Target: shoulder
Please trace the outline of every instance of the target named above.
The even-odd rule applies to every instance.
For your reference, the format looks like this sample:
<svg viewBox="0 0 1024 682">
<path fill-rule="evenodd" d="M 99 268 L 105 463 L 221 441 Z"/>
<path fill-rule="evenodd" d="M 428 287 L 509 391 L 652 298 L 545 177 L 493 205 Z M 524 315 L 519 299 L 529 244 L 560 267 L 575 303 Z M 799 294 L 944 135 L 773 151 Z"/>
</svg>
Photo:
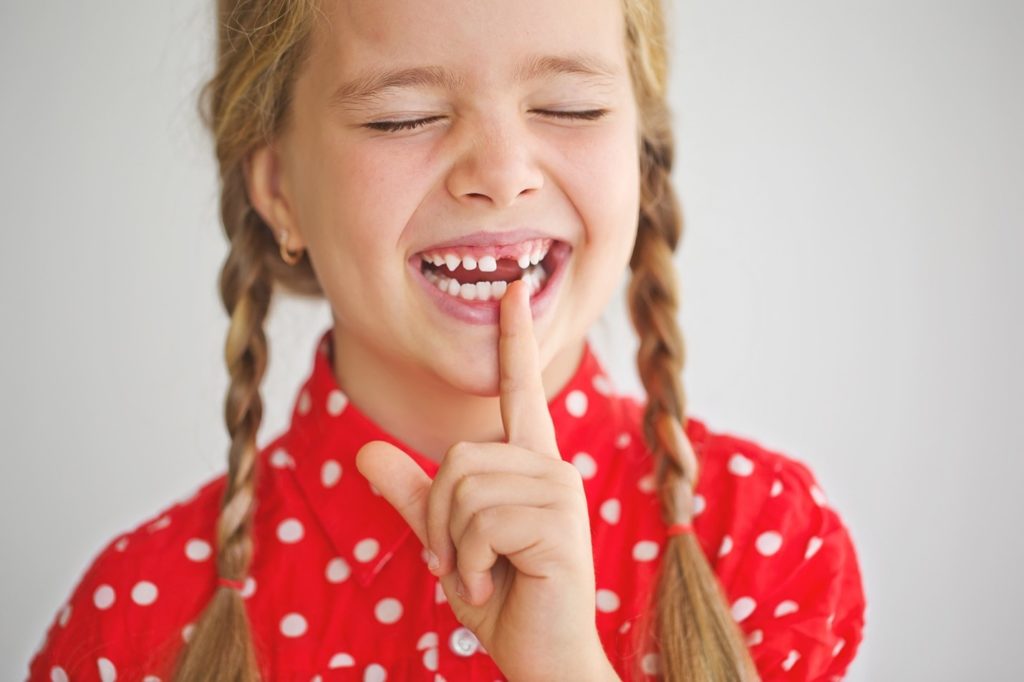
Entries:
<svg viewBox="0 0 1024 682">
<path fill-rule="evenodd" d="M 762 679 L 829 679 L 841 677 L 862 641 L 866 603 L 858 557 L 848 528 L 839 512 L 831 505 L 815 473 L 807 463 L 746 436 L 711 429 L 699 422 L 693 430 L 702 443 L 702 470 L 698 488 L 704 499 L 701 522 L 715 530 L 710 535 L 721 536 L 712 557 L 714 569 L 728 596 L 733 615 L 746 635 Z"/>
<path fill-rule="evenodd" d="M 689 417 L 685 430 L 694 448 L 699 468 L 696 490 L 694 528 L 737 621 L 745 635 L 763 680 L 799 678 L 825 680 L 842 677 L 862 641 L 866 604 L 859 561 L 851 533 L 838 510 L 834 508 L 811 466 L 797 457 L 743 434 L 718 429 L 701 419 Z M 634 459 L 641 489 L 653 490 L 653 474 L 656 464 L 642 439 L 642 405 L 635 399 L 626 400 L 626 411 L 635 427 Z"/>
<path fill-rule="evenodd" d="M 113 537 L 91 558 L 68 597 L 52 619 L 40 648 L 31 661 L 29 679 L 111 679 L 117 674 L 135 679 L 149 673 L 184 640 L 185 627 L 208 599 L 215 575 L 214 558 L 214 532 L 224 485 L 223 474 L 203 482 L 182 500 L 164 506 L 133 527 Z"/>
</svg>

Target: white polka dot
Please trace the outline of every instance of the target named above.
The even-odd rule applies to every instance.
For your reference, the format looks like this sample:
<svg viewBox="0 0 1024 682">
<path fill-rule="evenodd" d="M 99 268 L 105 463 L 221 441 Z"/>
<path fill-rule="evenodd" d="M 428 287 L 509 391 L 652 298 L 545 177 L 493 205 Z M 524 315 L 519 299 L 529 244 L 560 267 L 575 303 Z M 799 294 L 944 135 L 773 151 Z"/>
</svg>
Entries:
<svg viewBox="0 0 1024 682">
<path fill-rule="evenodd" d="M 115 545 L 115 549 L 120 552 L 123 552 L 126 548 L 128 546 L 129 540 L 127 537 L 122 537 L 124 538 L 119 539 Z"/>
<path fill-rule="evenodd" d="M 631 622 L 627 620 L 619 627 L 618 632 L 621 634 L 625 634 L 630 628 Z"/>
<path fill-rule="evenodd" d="M 145 677 L 144 677 L 142 682 L 161 682 L 160 678 L 156 676 L 149 675 Z"/>
<path fill-rule="evenodd" d="M 157 587 L 151 582 L 147 581 L 141 581 L 136 583 L 132 590 L 131 595 L 132 600 L 137 604 L 143 606 L 147 606 L 151 604 L 157 599 L 158 593 Z"/>
<path fill-rule="evenodd" d="M 62 667 L 58 666 L 54 666 L 50 671 L 50 676 L 51 682 L 68 682 L 68 677 L 66 673 Z"/>
<path fill-rule="evenodd" d="M 601 518 L 610 524 L 617 524 L 621 517 L 621 504 L 619 500 L 615 498 L 610 498 L 602 504 L 599 511 Z"/>
<path fill-rule="evenodd" d="M 747 618 L 756 609 L 756 603 L 754 599 L 745 596 L 738 599 L 732 604 L 731 611 L 732 615 L 737 622 L 741 622 Z"/>
<path fill-rule="evenodd" d="M 585 393 L 577 389 L 570 392 L 567 396 L 565 402 L 565 406 L 569 414 L 575 417 L 581 417 L 586 414 L 588 406 L 588 400 Z"/>
<path fill-rule="evenodd" d="M 706 506 L 706 501 L 703 495 L 699 494 L 695 494 L 693 499 L 694 505 L 693 512 L 694 516 L 698 516 L 705 510 Z"/>
<path fill-rule="evenodd" d="M 425 668 L 431 671 L 437 671 L 438 667 L 438 650 L 436 647 L 426 650 L 422 655 L 422 660 Z"/>
<path fill-rule="evenodd" d="M 114 602 L 116 598 L 115 592 L 111 586 L 104 584 L 101 585 L 94 591 L 93 598 L 94 605 L 99 609 L 104 610 L 110 607 Z"/>
<path fill-rule="evenodd" d="M 437 632 L 430 631 L 423 634 L 418 641 L 416 645 L 416 650 L 421 650 L 439 646 L 439 638 Z"/>
<path fill-rule="evenodd" d="M 755 646 L 762 643 L 764 639 L 763 630 L 759 629 L 756 629 L 749 634 L 746 639 L 747 646 Z"/>
<path fill-rule="evenodd" d="M 304 529 L 302 524 L 298 519 L 290 518 L 281 522 L 277 528 L 277 537 L 281 542 L 290 544 L 295 543 L 302 539 L 304 533 Z"/>
<path fill-rule="evenodd" d="M 832 629 L 833 621 L 834 623 L 835 614 L 833 613 L 831 614 L 830 614 L 827 620 L 827 625 L 829 629 Z"/>
<path fill-rule="evenodd" d="M 824 494 L 818 486 L 812 485 L 810 488 L 810 493 L 816 505 L 823 506 L 827 504 L 827 501 Z"/>
<path fill-rule="evenodd" d="M 654 474 L 652 473 L 646 475 L 639 479 L 638 483 L 638 487 L 641 492 L 648 493 L 653 493 L 656 489 L 656 480 Z"/>
<path fill-rule="evenodd" d="M 189 641 L 193 632 L 195 628 L 194 624 L 190 623 L 183 627 L 182 632 L 183 641 L 187 642 Z"/>
<path fill-rule="evenodd" d="M 593 378 L 592 383 L 593 387 L 597 393 L 606 396 L 610 395 L 612 391 L 612 387 L 608 377 L 602 374 L 596 374 Z"/>
<path fill-rule="evenodd" d="M 658 543 L 648 540 L 644 540 L 636 543 L 633 548 L 632 553 L 633 559 L 637 561 L 649 561 L 653 560 L 658 556 L 660 549 Z"/>
<path fill-rule="evenodd" d="M 299 637 L 306 633 L 307 629 L 307 621 L 301 614 L 295 613 L 289 613 L 280 620 L 280 630 L 283 635 L 290 638 L 294 638 Z"/>
<path fill-rule="evenodd" d="M 780 480 L 776 479 L 773 483 L 770 493 L 770 497 L 776 497 L 781 493 L 783 488 L 782 484 Z"/>
<path fill-rule="evenodd" d="M 820 548 L 822 546 L 823 542 L 821 538 L 816 536 L 809 539 L 805 554 L 805 559 L 808 559 L 815 555 Z"/>
<path fill-rule="evenodd" d="M 660 662 L 660 655 L 656 653 L 646 653 L 641 660 L 641 668 L 644 673 L 650 675 L 656 675 L 660 674 L 661 665 Z"/>
<path fill-rule="evenodd" d="M 387 678 L 387 673 L 385 669 L 382 665 L 376 663 L 372 663 L 365 669 L 363 677 L 363 682 L 384 682 Z"/>
<path fill-rule="evenodd" d="M 342 467 L 338 461 L 331 459 L 327 459 L 321 467 L 321 482 L 324 487 L 330 488 L 337 484 L 342 474 Z"/>
<path fill-rule="evenodd" d="M 629 433 L 625 432 L 620 433 L 615 442 L 615 447 L 619 449 L 624 449 L 630 445 L 631 441 L 631 437 Z"/>
<path fill-rule="evenodd" d="M 318 674 L 311 678 L 310 682 L 323 682 L 322 677 L 322 676 Z"/>
<path fill-rule="evenodd" d="M 774 617 L 780 617 L 797 612 L 799 608 L 796 602 L 789 600 L 784 600 L 777 605 L 774 612 Z"/>
<path fill-rule="evenodd" d="M 251 597 L 255 593 L 257 585 L 255 579 L 249 575 L 244 581 L 243 588 L 240 592 L 240 596 L 244 599 Z"/>
<path fill-rule="evenodd" d="M 736 453 L 729 459 L 728 466 L 728 470 L 733 474 L 739 476 L 749 476 L 753 471 L 754 465 L 752 461 L 740 453 Z"/>
<path fill-rule="evenodd" d="M 354 555 L 357 560 L 363 563 L 371 561 L 378 555 L 380 548 L 379 542 L 375 539 L 371 538 L 360 540 L 354 547 Z"/>
<path fill-rule="evenodd" d="M 334 389 L 328 394 L 327 407 L 328 412 L 333 416 L 339 416 L 348 404 L 348 399 L 346 395 L 338 389 Z"/>
<path fill-rule="evenodd" d="M 845 639 L 840 638 L 833 649 L 832 654 L 833 656 L 837 656 L 844 646 L 845 644 Z"/>
<path fill-rule="evenodd" d="M 351 570 L 347 561 L 340 557 L 335 557 L 329 561 L 326 567 L 326 579 L 331 583 L 339 583 L 343 582 L 349 578 L 351 574 Z"/>
<path fill-rule="evenodd" d="M 148 531 L 152 533 L 163 529 L 169 526 L 171 522 L 170 516 L 164 515 L 148 526 Z"/>
<path fill-rule="evenodd" d="M 378 621 L 385 624 L 391 624 L 396 622 L 401 618 L 403 611 L 402 605 L 397 599 L 391 598 L 386 598 L 379 601 L 376 605 L 374 613 Z"/>
<path fill-rule="evenodd" d="M 279 448 L 273 452 L 270 458 L 270 462 L 271 466 L 281 469 L 288 468 L 294 468 L 295 464 L 294 460 L 288 452 Z"/>
<path fill-rule="evenodd" d="M 100 678 L 104 682 L 115 682 L 117 678 L 117 672 L 115 666 L 109 659 L 101 657 L 97 661 L 97 666 Z"/>
<path fill-rule="evenodd" d="M 308 390 L 304 390 L 300 395 L 298 406 L 298 412 L 303 415 L 305 415 L 309 413 L 311 406 L 311 398 Z"/>
<path fill-rule="evenodd" d="M 778 532 L 772 531 L 767 531 L 759 535 L 755 542 L 756 547 L 759 553 L 766 557 L 773 555 L 778 552 L 782 543 L 782 537 Z"/>
<path fill-rule="evenodd" d="M 620 605 L 620 601 L 619 597 L 614 591 L 606 589 L 598 589 L 596 593 L 596 604 L 597 610 L 607 613 L 613 612 L 619 609 Z"/>
<path fill-rule="evenodd" d="M 71 604 L 66 604 L 62 609 L 60 613 L 58 621 L 61 627 L 65 627 L 68 622 L 72 612 L 72 608 Z"/>
<path fill-rule="evenodd" d="M 719 557 L 722 557 L 726 555 L 732 550 L 733 546 L 733 541 L 730 535 L 724 535 L 718 554 Z"/>
<path fill-rule="evenodd" d="M 333 655 L 328 664 L 328 668 L 333 669 L 349 667 L 353 667 L 355 664 L 355 659 L 349 654 L 344 652 L 340 652 Z"/>
<path fill-rule="evenodd" d="M 788 654 L 786 659 L 782 662 L 781 667 L 786 671 L 791 670 L 794 665 L 799 658 L 800 657 L 798 651 L 794 650 L 790 650 L 789 654 Z"/>
<path fill-rule="evenodd" d="M 585 452 L 581 452 L 573 456 L 572 463 L 580 473 L 583 479 L 591 479 L 596 473 L 597 469 L 597 465 L 592 456 Z"/>
<path fill-rule="evenodd" d="M 211 545 L 206 541 L 199 539 L 191 539 L 186 543 L 185 552 L 187 558 L 195 562 L 203 561 L 209 558 L 212 553 Z"/>
</svg>

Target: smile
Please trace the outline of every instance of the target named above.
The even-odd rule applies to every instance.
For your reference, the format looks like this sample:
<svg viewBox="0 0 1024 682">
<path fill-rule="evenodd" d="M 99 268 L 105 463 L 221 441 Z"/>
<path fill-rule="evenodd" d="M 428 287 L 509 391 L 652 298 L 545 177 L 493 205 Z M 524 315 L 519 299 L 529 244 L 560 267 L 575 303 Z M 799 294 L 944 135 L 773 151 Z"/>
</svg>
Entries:
<svg viewBox="0 0 1024 682">
<path fill-rule="evenodd" d="M 428 293 L 442 311 L 463 321 L 478 324 L 496 324 L 498 320 L 499 302 L 512 281 L 523 279 L 530 288 L 531 308 L 535 318 L 541 315 L 548 307 L 560 280 L 572 248 L 568 243 L 548 238 L 523 241 L 516 244 L 491 247 L 452 247 L 422 252 L 410 259 L 410 266 L 415 269 L 418 280 L 428 289 Z"/>
</svg>

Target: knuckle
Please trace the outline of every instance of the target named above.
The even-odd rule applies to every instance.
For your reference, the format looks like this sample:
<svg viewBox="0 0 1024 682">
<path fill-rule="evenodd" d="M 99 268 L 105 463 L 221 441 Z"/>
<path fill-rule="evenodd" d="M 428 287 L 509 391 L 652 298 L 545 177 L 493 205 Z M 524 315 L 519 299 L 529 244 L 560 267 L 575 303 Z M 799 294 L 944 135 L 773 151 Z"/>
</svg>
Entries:
<svg viewBox="0 0 1024 682">
<path fill-rule="evenodd" d="M 456 505 L 462 508 L 469 508 L 474 500 L 476 487 L 473 480 L 475 476 L 467 475 L 460 478 L 454 486 L 453 496 L 453 500 Z"/>
</svg>

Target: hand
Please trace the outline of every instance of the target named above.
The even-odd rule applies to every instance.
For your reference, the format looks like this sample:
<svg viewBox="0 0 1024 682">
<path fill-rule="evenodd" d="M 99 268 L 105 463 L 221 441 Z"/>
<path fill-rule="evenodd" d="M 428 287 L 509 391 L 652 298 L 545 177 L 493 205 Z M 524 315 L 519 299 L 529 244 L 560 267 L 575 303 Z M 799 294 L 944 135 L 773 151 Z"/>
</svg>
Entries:
<svg viewBox="0 0 1024 682">
<path fill-rule="evenodd" d="M 500 304 L 499 372 L 501 412 L 507 443 L 457 443 L 448 450 L 433 481 L 406 453 L 383 441 L 368 442 L 357 454 L 357 468 L 412 527 L 421 542 L 438 556 L 440 581 L 457 620 L 471 630 L 509 680 L 592 680 L 615 675 L 605 655 L 595 625 L 595 574 L 587 504 L 580 473 L 560 456 L 543 386 L 526 285 L 519 280 L 510 285 Z"/>
</svg>

